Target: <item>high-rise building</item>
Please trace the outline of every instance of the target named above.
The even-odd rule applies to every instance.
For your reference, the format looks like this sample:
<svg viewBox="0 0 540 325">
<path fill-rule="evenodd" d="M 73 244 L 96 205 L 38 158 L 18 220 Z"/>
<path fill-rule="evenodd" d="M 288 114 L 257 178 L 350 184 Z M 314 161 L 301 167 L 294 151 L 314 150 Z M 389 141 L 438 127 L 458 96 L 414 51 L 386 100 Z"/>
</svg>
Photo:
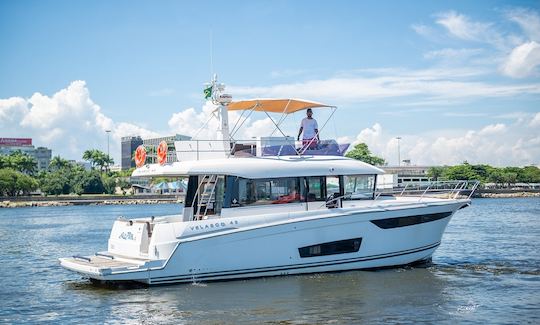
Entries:
<svg viewBox="0 0 540 325">
<path fill-rule="evenodd" d="M 19 151 L 28 155 L 32 157 L 36 160 L 37 164 L 37 168 L 39 171 L 48 169 L 52 155 L 52 150 L 45 147 L 41 147 L 35 148 L 33 144 L 31 138 L 0 138 L 0 155 L 8 155 L 14 152 Z"/>
<path fill-rule="evenodd" d="M 37 165 L 37 169 L 41 171 L 42 170 L 47 170 L 49 167 L 52 156 L 52 150 L 45 147 L 39 147 L 35 149 L 34 156 L 35 160 L 36 158 Z"/>
<path fill-rule="evenodd" d="M 121 169 L 126 170 L 135 167 L 135 162 L 133 158 L 135 150 L 138 146 L 143 144 L 143 139 L 139 136 L 130 136 L 126 137 L 121 137 Z"/>
</svg>

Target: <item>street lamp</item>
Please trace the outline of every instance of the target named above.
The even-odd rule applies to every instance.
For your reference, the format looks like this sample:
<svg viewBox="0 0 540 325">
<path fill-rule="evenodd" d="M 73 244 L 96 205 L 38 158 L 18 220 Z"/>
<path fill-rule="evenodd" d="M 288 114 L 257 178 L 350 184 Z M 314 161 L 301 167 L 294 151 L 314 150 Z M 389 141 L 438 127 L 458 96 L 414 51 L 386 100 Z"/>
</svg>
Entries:
<svg viewBox="0 0 540 325">
<path fill-rule="evenodd" d="M 396 137 L 398 146 L 398 168 L 400 165 L 400 161 L 401 163 L 400 156 L 400 140 L 403 138 L 399 137 Z"/>
<path fill-rule="evenodd" d="M 109 152 L 110 146 L 110 134 L 111 130 L 105 130 L 105 131 L 107 134 L 107 170 L 108 172 L 110 168 L 109 164 L 110 158 L 110 150 Z"/>
</svg>

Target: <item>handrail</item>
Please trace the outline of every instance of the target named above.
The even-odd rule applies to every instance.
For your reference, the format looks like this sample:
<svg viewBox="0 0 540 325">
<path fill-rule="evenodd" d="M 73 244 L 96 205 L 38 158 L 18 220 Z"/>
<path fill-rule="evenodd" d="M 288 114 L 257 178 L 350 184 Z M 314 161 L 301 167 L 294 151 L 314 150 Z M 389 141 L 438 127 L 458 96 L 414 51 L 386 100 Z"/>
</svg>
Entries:
<svg viewBox="0 0 540 325">
<path fill-rule="evenodd" d="M 457 199 L 460 194 L 465 190 L 471 190 L 467 197 L 469 200 L 479 186 L 479 181 L 455 180 L 457 181 L 440 181 L 422 182 L 417 184 L 413 183 L 405 183 L 404 188 L 397 188 L 393 187 L 394 183 L 378 183 L 377 186 L 383 186 L 383 189 L 375 189 L 374 194 L 374 201 L 378 200 L 381 195 L 385 194 L 395 196 L 419 196 L 419 203 L 423 199 L 431 194 L 435 194 L 440 195 L 444 194 L 448 195 L 448 198 Z M 388 185 L 393 186 L 390 188 L 384 188 L 384 185 Z M 410 189 L 409 188 L 415 185 L 417 187 Z"/>
</svg>

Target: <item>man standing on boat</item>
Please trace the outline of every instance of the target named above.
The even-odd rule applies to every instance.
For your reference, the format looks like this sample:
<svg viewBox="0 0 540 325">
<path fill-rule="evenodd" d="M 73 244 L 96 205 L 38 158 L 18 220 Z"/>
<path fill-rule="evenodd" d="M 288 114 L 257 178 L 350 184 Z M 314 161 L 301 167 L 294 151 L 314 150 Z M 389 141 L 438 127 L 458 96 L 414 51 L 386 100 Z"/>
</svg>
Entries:
<svg viewBox="0 0 540 325">
<path fill-rule="evenodd" d="M 302 120 L 298 135 L 297 140 L 300 140 L 300 135 L 303 134 L 302 140 L 302 144 L 304 148 L 315 149 L 319 141 L 320 141 L 317 121 L 312 117 L 313 113 L 311 107 L 306 110 L 307 117 Z"/>
</svg>

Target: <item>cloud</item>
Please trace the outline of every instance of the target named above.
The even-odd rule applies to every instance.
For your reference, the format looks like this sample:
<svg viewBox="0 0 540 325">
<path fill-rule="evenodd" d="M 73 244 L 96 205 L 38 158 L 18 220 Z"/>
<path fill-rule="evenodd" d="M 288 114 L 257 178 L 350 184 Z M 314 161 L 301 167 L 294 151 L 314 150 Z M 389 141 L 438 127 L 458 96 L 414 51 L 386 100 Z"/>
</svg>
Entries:
<svg viewBox="0 0 540 325">
<path fill-rule="evenodd" d="M 472 48 L 452 49 L 454 48 L 446 48 L 439 50 L 431 51 L 424 54 L 424 58 L 429 59 L 442 59 L 446 60 L 461 59 L 466 59 L 479 54 L 483 51 L 482 49 Z"/>
<path fill-rule="evenodd" d="M 537 12 L 523 8 L 514 8 L 514 9 L 507 11 L 506 15 L 508 19 L 518 24 L 528 37 L 530 39 L 535 41 L 540 42 L 540 16 Z"/>
<path fill-rule="evenodd" d="M 514 78 L 523 78 L 537 75 L 540 64 L 540 16 L 538 12 L 523 8 L 515 8 L 504 12 L 503 18 L 507 21 L 480 22 L 476 21 L 464 14 L 452 11 L 437 14 L 435 24 L 443 28 L 452 38 L 466 42 L 476 42 L 485 45 L 485 49 L 472 49 L 464 48 L 460 49 L 446 48 L 430 51 L 424 54 L 424 58 L 431 60 L 438 60 L 442 63 L 459 62 L 467 66 L 498 66 L 498 69 L 492 71 Z M 433 40 L 433 28 L 425 25 L 419 25 L 414 28 L 419 34 Z M 504 24 L 510 22 L 517 24 L 523 33 L 514 33 L 509 31 Z"/>
<path fill-rule="evenodd" d="M 432 28 L 426 25 L 422 24 L 414 24 L 410 26 L 412 27 L 411 28 L 418 34 L 425 37 L 429 37 L 434 34 L 432 33 L 434 32 Z"/>
<path fill-rule="evenodd" d="M 430 101 L 430 105 L 437 105 L 436 100 L 439 100 L 439 105 L 448 105 L 447 100 L 468 100 L 482 98 L 489 98 L 512 97 L 518 95 L 540 93 L 540 82 L 516 84 L 492 83 L 469 80 L 471 76 L 482 76 L 482 70 L 466 69 L 429 69 L 413 71 L 401 69 L 386 69 L 379 71 L 361 72 L 355 75 L 351 73 L 346 77 L 333 77 L 328 79 L 312 80 L 303 82 L 279 84 L 267 87 L 256 87 L 232 86 L 227 89 L 236 96 L 248 98 L 257 97 L 277 97 L 307 98 L 336 104 L 346 102 L 367 102 L 399 97 L 416 96 L 425 101 Z"/>
<path fill-rule="evenodd" d="M 540 44 L 534 41 L 532 41 L 523 44 L 513 49 L 502 67 L 503 73 L 511 77 L 517 78 L 521 78 L 529 76 L 535 73 L 536 68 L 540 65 Z"/>
<path fill-rule="evenodd" d="M 532 132 L 524 123 L 519 121 L 511 125 L 507 125 L 500 123 L 487 125 L 478 130 L 462 130 L 458 129 L 440 130 L 434 133 L 412 134 L 402 134 L 400 143 L 401 159 L 410 159 L 414 165 L 449 165 L 458 164 L 467 161 L 471 163 L 486 163 L 498 166 L 516 166 L 534 164 L 538 165 L 540 161 L 540 137 L 536 131 Z M 397 135 L 387 131 L 377 122 L 371 127 L 363 130 L 358 134 L 355 143 L 362 142 L 366 143 L 374 154 L 381 156 L 391 165 L 397 165 Z M 532 121 L 539 120 L 538 124 L 530 122 L 529 127 L 534 127 L 540 131 L 540 112 Z"/>
<path fill-rule="evenodd" d="M 493 24 L 489 23 L 475 22 L 465 15 L 457 13 L 454 11 L 449 11 L 438 15 L 437 23 L 445 28 L 452 35 L 458 38 L 471 41 L 485 41 L 493 34 L 491 30 Z"/>
<path fill-rule="evenodd" d="M 68 87 L 57 92 L 51 96 L 35 93 L 28 99 L 17 97 L 6 99 L 0 99 L 0 126 L 3 136 L 10 137 L 33 137 L 35 145 L 48 147 L 52 149 L 54 155 L 60 155 L 66 158 L 80 160 L 84 150 L 94 148 L 107 151 L 107 135 L 106 130 L 112 130 L 110 153 L 118 163 L 119 157 L 113 154 L 121 151 L 119 145 L 121 136 L 136 134 L 146 136 L 155 136 L 157 133 L 127 122 L 116 123 L 104 114 L 99 106 L 92 101 L 89 91 L 84 81 L 78 80 L 72 82 Z"/>
<path fill-rule="evenodd" d="M 540 127 L 540 112 L 539 112 L 535 114 L 529 125 L 532 127 Z"/>
</svg>

